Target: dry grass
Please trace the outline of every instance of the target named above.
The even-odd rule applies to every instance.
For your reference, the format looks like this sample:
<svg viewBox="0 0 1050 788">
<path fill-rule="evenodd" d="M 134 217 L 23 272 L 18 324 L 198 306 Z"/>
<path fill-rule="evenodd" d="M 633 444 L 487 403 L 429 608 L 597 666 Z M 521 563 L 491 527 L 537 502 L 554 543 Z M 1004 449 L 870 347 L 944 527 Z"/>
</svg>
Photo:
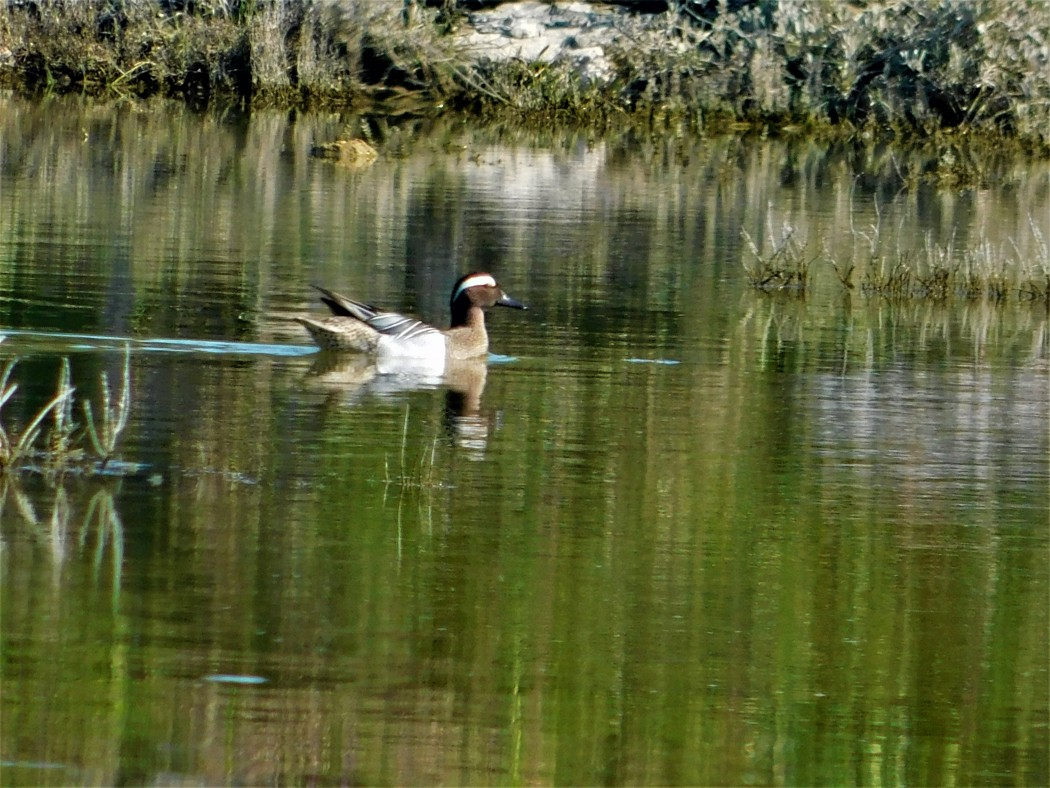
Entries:
<svg viewBox="0 0 1050 788">
<path fill-rule="evenodd" d="M 685 121 L 709 130 L 740 122 L 771 131 L 798 128 L 919 137 L 956 128 L 1011 137 L 1046 151 L 1050 143 L 1050 19 L 1043 0 L 871 0 L 864 4 L 827 0 L 762 0 L 728 11 L 726 5 L 679 0 L 663 15 L 622 14 L 609 50 L 617 71 L 610 84 L 585 86 L 568 66 L 524 63 L 483 64 L 470 52 L 458 51 L 449 30 L 465 21 L 459 4 L 450 0 L 439 7 L 399 0 L 274 0 L 270 2 L 199 0 L 191 4 L 145 0 L 5 3 L 0 11 L 0 81 L 24 89 L 176 95 L 198 103 L 213 99 L 351 104 L 421 94 L 416 110 L 444 106 L 509 112 L 542 122 L 623 123 L 625 119 L 657 125 Z"/>
<path fill-rule="evenodd" d="M 900 249 L 885 233 L 881 216 L 877 211 L 878 219 L 867 229 L 852 227 L 853 251 L 849 259 L 835 260 L 823 249 L 813 252 L 808 243 L 799 239 L 797 229 L 786 223 L 777 233 L 771 225 L 765 245 L 761 248 L 746 231 L 742 232 L 748 258 L 743 261 L 748 282 L 753 288 L 766 292 L 786 292 L 802 296 L 808 291 L 812 264 L 825 258 L 845 291 L 859 290 L 864 297 L 889 301 L 972 302 L 1003 304 L 1010 302 L 1043 302 L 1050 308 L 1050 250 L 1036 222 L 1029 218 L 1030 242 L 1024 246 L 1035 250 L 1035 255 L 1024 255 L 1016 238 L 999 248 L 982 236 L 971 249 L 958 250 L 952 238 L 945 243 L 935 243 L 932 233 L 926 233 L 922 249 Z"/>
<path fill-rule="evenodd" d="M 873 0 L 864 4 L 827 0 L 763 0 L 734 11 L 704 13 L 712 4 L 679 0 L 680 14 L 668 16 L 665 29 L 653 28 L 627 38 L 620 54 L 621 68 L 637 104 L 663 112 L 669 106 L 704 117 L 771 125 L 825 123 L 906 136 L 921 136 L 948 129 L 961 128 L 1013 135 L 1046 146 L 1050 138 L 1050 18 L 1043 0 Z"/>
<path fill-rule="evenodd" d="M 16 358 L 8 361 L 0 374 L 0 476 L 24 470 L 39 470 L 49 474 L 59 474 L 70 471 L 90 472 L 104 469 L 115 456 L 120 437 L 126 427 L 130 409 L 130 351 L 126 349 L 119 394 L 114 398 L 111 394 L 109 380 L 104 373 L 100 375 L 101 407 L 97 416 L 89 400 L 82 400 L 84 422 L 81 426 L 74 421 L 74 388 L 71 383 L 70 365 L 67 358 L 62 358 L 54 396 L 35 412 L 22 427 L 7 423 L 3 410 L 20 387 L 11 379 L 18 363 Z"/>
<path fill-rule="evenodd" d="M 1050 304 L 1050 252 L 1036 223 L 1030 219 L 1029 224 L 1037 254 L 1028 258 L 1020 252 L 1015 240 L 1006 248 L 998 248 L 985 238 L 980 238 L 973 248 L 959 251 L 951 240 L 944 244 L 935 243 L 931 235 L 927 233 L 922 250 L 893 249 L 885 238 L 881 218 L 866 230 L 853 228 L 854 254 L 851 260 L 831 262 L 841 284 L 848 289 L 854 289 L 854 275 L 859 276 L 859 290 L 865 296 L 893 301 L 920 300 L 947 302 L 952 300 L 989 302 L 999 304 L 1015 301 L 1035 301 Z"/>
<path fill-rule="evenodd" d="M 764 252 L 746 231 L 741 232 L 751 261 L 743 262 L 749 283 L 756 289 L 767 292 L 786 291 L 800 296 L 805 294 L 809 284 L 810 270 L 813 263 L 823 255 L 822 251 L 812 252 L 808 243 L 799 239 L 795 228 L 785 224 L 777 234 L 771 225 L 768 231 L 768 252 Z"/>
</svg>

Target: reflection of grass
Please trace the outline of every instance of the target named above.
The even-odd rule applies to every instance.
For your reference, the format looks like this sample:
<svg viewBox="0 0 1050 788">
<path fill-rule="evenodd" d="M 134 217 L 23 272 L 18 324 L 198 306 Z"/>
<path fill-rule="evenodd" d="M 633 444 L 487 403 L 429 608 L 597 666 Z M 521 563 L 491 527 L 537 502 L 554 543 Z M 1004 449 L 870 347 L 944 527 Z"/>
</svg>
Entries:
<svg viewBox="0 0 1050 788">
<path fill-rule="evenodd" d="M 400 560 L 403 525 L 403 511 L 406 494 L 411 488 L 420 493 L 417 502 L 419 516 L 426 522 L 426 532 L 432 531 L 433 499 L 434 489 L 442 485 L 435 478 L 436 453 L 438 441 L 435 437 L 430 443 L 428 451 L 425 446 L 417 461 L 409 462 L 407 455 L 409 420 L 410 410 L 406 407 L 402 430 L 399 458 L 399 471 L 395 477 L 391 475 L 389 456 L 384 456 L 384 465 L 385 485 L 383 499 L 386 504 L 387 491 L 392 483 L 398 484 L 397 509 L 397 531 L 398 553 Z"/>
<path fill-rule="evenodd" d="M 9 501 L 18 516 L 32 532 L 36 541 L 47 546 L 56 565 L 62 564 L 71 549 L 71 537 L 75 535 L 77 548 L 83 553 L 91 535 L 95 534 L 93 565 L 94 577 L 98 579 L 107 545 L 112 549 L 113 594 L 114 605 L 118 602 L 124 549 L 123 523 L 115 502 L 113 491 L 104 487 L 94 492 L 77 527 L 74 515 L 77 509 L 65 484 L 56 484 L 52 492 L 54 496 L 49 515 L 40 515 L 30 499 L 20 487 L 16 477 L 7 475 L 0 479 L 0 522 Z"/>
<path fill-rule="evenodd" d="M 102 408 L 97 418 L 89 400 L 83 400 L 84 427 L 75 423 L 73 409 L 75 389 L 72 385 L 68 357 L 62 360 L 54 396 L 38 410 L 25 426 L 20 429 L 5 424 L 2 410 L 18 389 L 18 384 L 11 381 L 18 359 L 9 360 L 0 373 L 0 474 L 26 469 L 29 462 L 38 462 L 47 472 L 58 473 L 71 470 L 87 471 L 104 468 L 114 456 L 119 438 L 126 426 L 130 407 L 130 347 L 125 350 L 120 393 L 114 402 L 111 396 L 109 381 L 105 373 L 101 374 Z M 87 441 L 95 454 L 89 457 L 82 446 Z M 50 429 L 45 435 L 44 430 L 50 416 Z"/>
<path fill-rule="evenodd" d="M 399 473 L 393 478 L 390 473 L 389 456 L 384 456 L 384 465 L 385 483 L 389 485 L 395 482 L 408 487 L 430 488 L 436 486 L 434 479 L 435 473 L 435 459 L 437 444 L 437 439 L 432 441 L 429 448 L 429 452 L 425 450 L 420 454 L 419 458 L 410 465 L 406 457 L 407 451 L 409 420 L 410 410 L 406 408 L 402 431 L 402 435 L 399 456 Z"/>
<path fill-rule="evenodd" d="M 1050 313 L 1040 307 L 1026 308 L 1015 301 L 1013 308 L 1003 308 L 1001 303 L 987 300 L 937 302 L 932 300 L 846 299 L 827 305 L 811 300 L 796 299 L 764 298 L 751 300 L 739 326 L 741 340 L 763 366 L 771 363 L 846 369 L 859 366 L 868 369 L 885 361 L 933 351 L 982 359 L 993 356 L 1011 359 L 1020 364 L 1044 361 L 1050 353 Z"/>
</svg>

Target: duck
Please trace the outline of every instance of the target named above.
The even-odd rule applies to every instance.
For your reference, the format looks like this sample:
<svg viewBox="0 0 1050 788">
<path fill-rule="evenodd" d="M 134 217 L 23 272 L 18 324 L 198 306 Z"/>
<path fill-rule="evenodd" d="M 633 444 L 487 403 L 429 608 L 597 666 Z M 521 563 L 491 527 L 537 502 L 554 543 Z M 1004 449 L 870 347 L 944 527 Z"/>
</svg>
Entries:
<svg viewBox="0 0 1050 788">
<path fill-rule="evenodd" d="M 490 273 L 475 271 L 460 277 L 453 286 L 450 299 L 451 327 L 442 330 L 413 318 L 380 309 L 314 285 L 333 315 L 323 318 L 300 316 L 295 318 L 310 334 L 320 349 L 364 353 L 377 360 L 378 372 L 392 371 L 404 366 L 420 365 L 439 374 L 453 363 L 485 358 L 489 345 L 485 322 L 485 310 L 498 305 L 525 311 L 526 305 L 508 296 Z"/>
</svg>

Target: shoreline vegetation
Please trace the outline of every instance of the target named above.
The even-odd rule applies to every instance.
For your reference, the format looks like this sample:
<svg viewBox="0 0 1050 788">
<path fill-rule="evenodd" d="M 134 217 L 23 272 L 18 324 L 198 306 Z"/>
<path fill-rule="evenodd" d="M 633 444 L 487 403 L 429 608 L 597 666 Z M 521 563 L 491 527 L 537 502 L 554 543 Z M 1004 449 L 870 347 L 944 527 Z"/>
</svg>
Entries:
<svg viewBox="0 0 1050 788">
<path fill-rule="evenodd" d="M 0 85 L 31 95 L 72 92 L 119 97 L 179 97 L 195 107 L 217 105 L 348 108 L 390 115 L 425 115 L 452 111 L 478 118 L 511 118 L 532 125 L 566 124 L 608 129 L 630 126 L 656 133 L 735 131 L 904 141 L 961 140 L 1001 153 L 1002 146 L 1041 156 L 1050 155 L 1050 16 L 1043 0 L 615 0 L 609 3 L 556 0 L 109 0 L 4 0 L 0 14 Z"/>
</svg>

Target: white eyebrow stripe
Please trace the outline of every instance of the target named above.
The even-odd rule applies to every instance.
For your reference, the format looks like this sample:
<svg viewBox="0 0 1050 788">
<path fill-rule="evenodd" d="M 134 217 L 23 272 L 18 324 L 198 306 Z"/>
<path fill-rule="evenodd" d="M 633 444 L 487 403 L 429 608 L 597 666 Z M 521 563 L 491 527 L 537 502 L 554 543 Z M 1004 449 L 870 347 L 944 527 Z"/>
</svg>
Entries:
<svg viewBox="0 0 1050 788">
<path fill-rule="evenodd" d="M 478 286 L 496 286 L 496 282 L 492 276 L 487 274 L 480 274 L 468 278 L 462 282 L 453 295 L 451 300 L 454 302 L 466 289 Z"/>
</svg>

